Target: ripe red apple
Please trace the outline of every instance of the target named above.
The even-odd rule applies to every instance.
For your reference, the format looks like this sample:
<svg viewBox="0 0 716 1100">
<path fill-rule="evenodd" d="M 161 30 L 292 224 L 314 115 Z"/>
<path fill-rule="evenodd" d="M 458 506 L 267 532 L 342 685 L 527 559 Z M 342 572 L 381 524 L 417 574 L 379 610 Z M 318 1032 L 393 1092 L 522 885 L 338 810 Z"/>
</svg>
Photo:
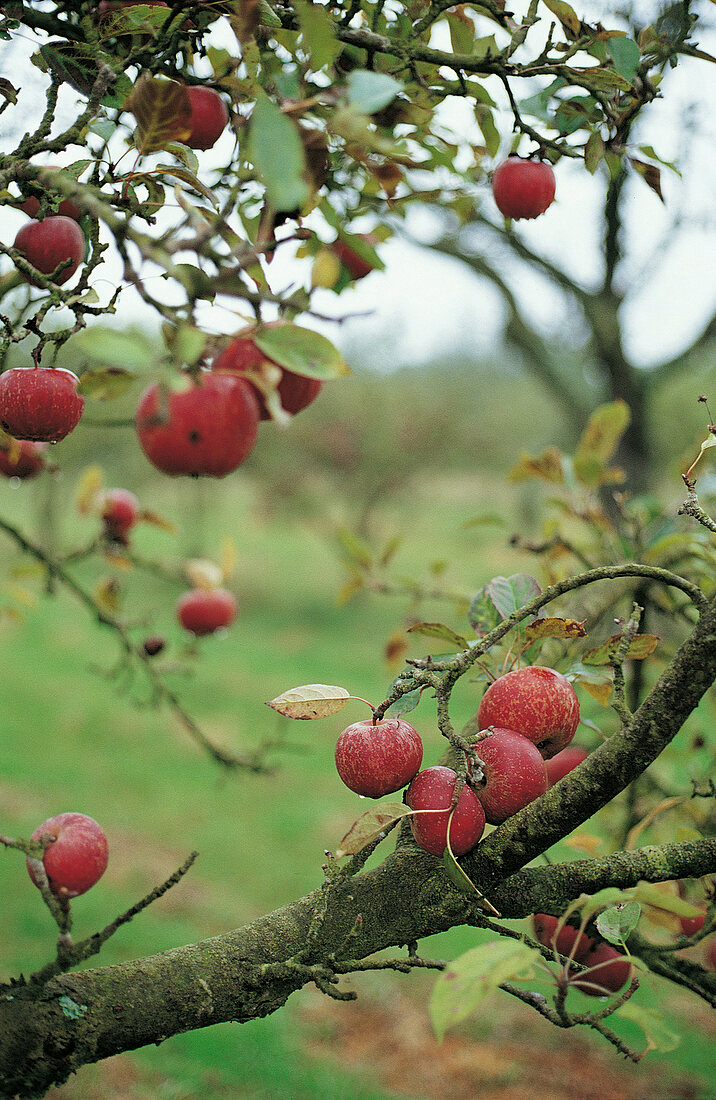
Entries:
<svg viewBox="0 0 716 1100">
<path fill-rule="evenodd" d="M 585 760 L 589 754 L 585 749 L 579 746 L 569 745 L 545 762 L 548 781 L 548 786 L 551 787 Z"/>
<path fill-rule="evenodd" d="M 264 363 L 268 363 L 280 369 L 282 373 L 277 389 L 282 408 L 292 416 L 301 411 L 313 402 L 322 388 L 322 381 L 297 374 L 278 365 L 261 351 L 251 338 L 238 336 L 217 356 L 212 365 L 213 370 L 241 372 L 256 370 Z M 261 420 L 269 420 L 271 416 L 262 393 L 255 387 L 259 403 Z"/>
<path fill-rule="evenodd" d="M 191 133 L 183 142 L 193 149 L 206 150 L 214 145 L 226 128 L 229 120 L 229 113 L 226 104 L 222 98 L 214 89 L 202 86 L 187 86 L 186 90 L 191 104 Z"/>
<path fill-rule="evenodd" d="M 158 384 L 151 385 L 141 397 L 136 415 L 136 424 L 139 441 L 147 457 L 159 470 L 174 475 L 183 475 L 222 477 L 235 469 L 247 458 L 256 441 L 259 419 L 259 405 L 254 388 L 246 381 L 234 374 L 205 371 L 186 391 L 163 396 Z"/>
<path fill-rule="evenodd" d="M 81 218 L 82 214 L 81 210 L 73 200 L 67 199 L 60 200 L 55 216 L 62 216 L 77 221 Z M 35 219 L 40 207 L 40 200 L 33 195 L 26 198 L 19 207 L 30 218 Z"/>
<path fill-rule="evenodd" d="M 610 944 L 597 940 L 579 960 L 583 965 L 590 968 L 589 973 L 575 973 L 570 979 L 570 984 L 588 995 L 600 997 L 620 992 L 634 976 L 634 968 L 629 959 Z"/>
<path fill-rule="evenodd" d="M 176 607 L 177 618 L 184 628 L 196 636 L 205 636 L 227 627 L 234 621 L 237 611 L 236 601 L 232 593 L 222 588 L 203 589 L 198 588 L 187 591 L 178 601 Z"/>
<path fill-rule="evenodd" d="M 450 847 L 455 855 L 462 855 L 475 847 L 483 834 L 485 823 L 485 815 L 481 804 L 472 790 L 465 784 L 460 792 L 451 820 L 449 810 L 458 775 L 451 769 L 437 764 L 419 772 L 411 782 L 405 796 L 406 803 L 413 810 L 445 811 L 412 814 L 409 819 L 414 838 L 420 847 L 433 855 L 442 856 L 447 846 L 447 829 L 450 820 Z"/>
<path fill-rule="evenodd" d="M 562 956 L 568 956 L 577 961 L 582 962 L 584 956 L 589 952 L 595 941 L 584 933 L 566 923 L 557 931 L 559 921 L 556 917 L 546 914 L 538 913 L 533 915 L 532 920 L 535 936 L 540 943 L 547 947 L 556 949 Z"/>
<path fill-rule="evenodd" d="M 579 703 L 573 688 L 564 676 L 552 669 L 540 666 L 530 666 L 508 672 L 489 685 L 480 703 L 477 716 L 480 729 L 495 726 L 513 730 L 532 740 L 546 759 L 555 755 L 571 741 L 579 722 Z"/>
<path fill-rule="evenodd" d="M 17 367 L 0 374 L 0 423 L 5 431 L 17 439 L 38 442 L 56 442 L 62 439 L 74 429 L 80 420 L 84 406 L 84 397 L 77 392 L 78 377 L 65 368 Z"/>
<path fill-rule="evenodd" d="M 109 539 L 125 544 L 129 531 L 138 520 L 140 512 L 139 503 L 136 496 L 126 489 L 118 488 L 105 491 L 102 496 L 102 508 L 101 513 L 106 535 Z"/>
<path fill-rule="evenodd" d="M 337 770 L 344 783 L 353 791 L 361 795 L 376 798 L 400 790 L 410 782 L 419 770 L 422 760 L 423 748 L 421 739 L 414 727 L 402 719 L 387 718 L 374 724 L 372 720 L 359 721 L 345 728 L 338 738 L 335 749 L 335 761 Z"/>
<path fill-rule="evenodd" d="M 537 746 L 526 737 L 509 729 L 493 727 L 493 732 L 476 745 L 476 752 L 485 765 L 485 785 L 474 790 L 484 809 L 486 821 L 492 824 L 499 824 L 547 791 L 547 778 L 544 761 Z"/>
<path fill-rule="evenodd" d="M 553 169 L 548 162 L 521 158 L 513 154 L 508 159 L 498 166 L 493 175 L 492 182 L 492 190 L 497 207 L 506 218 L 521 219 L 532 219 L 544 213 L 555 199 L 556 185 Z"/>
<path fill-rule="evenodd" d="M 0 447 L 0 472 L 9 478 L 16 477 L 22 479 L 26 479 L 34 477 L 45 467 L 44 444 L 23 440 L 14 440 L 3 441 L 4 445 Z"/>
<path fill-rule="evenodd" d="M 54 282 L 60 286 L 69 280 L 85 257 L 86 242 L 82 230 L 74 219 L 60 215 L 51 215 L 41 221 L 29 220 L 19 231 L 14 242 L 14 246 L 41 274 L 50 275 L 62 262 L 71 261 L 56 277 Z M 28 277 L 32 285 L 40 285 Z"/>
<path fill-rule="evenodd" d="M 687 936 L 692 936 L 701 930 L 704 926 L 706 914 L 705 911 L 693 917 L 679 917 L 680 921 L 682 933 Z"/>
<path fill-rule="evenodd" d="M 108 847 L 105 833 L 95 820 L 81 813 L 65 812 L 46 820 L 32 834 L 31 840 L 38 840 L 48 834 L 55 838 L 44 851 L 42 860 L 52 893 L 61 898 L 72 898 L 82 894 L 92 887 L 102 876 L 108 863 Z M 32 880 L 37 886 L 37 881 L 28 860 L 27 867 Z"/>
<path fill-rule="evenodd" d="M 374 270 L 373 263 L 359 255 L 346 241 L 339 237 L 333 243 L 330 247 L 348 272 L 353 280 L 358 280 L 364 278 Z M 370 235 L 359 235 L 363 240 L 372 245 L 376 245 L 376 239 Z"/>
</svg>

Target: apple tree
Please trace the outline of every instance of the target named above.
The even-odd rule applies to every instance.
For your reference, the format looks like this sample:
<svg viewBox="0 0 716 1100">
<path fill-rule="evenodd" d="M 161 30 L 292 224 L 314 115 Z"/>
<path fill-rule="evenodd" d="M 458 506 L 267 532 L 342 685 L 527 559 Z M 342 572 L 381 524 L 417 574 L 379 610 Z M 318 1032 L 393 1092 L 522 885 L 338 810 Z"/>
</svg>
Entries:
<svg viewBox="0 0 716 1100">
<path fill-rule="evenodd" d="M 515 250 L 522 250 L 514 220 L 547 216 L 566 159 L 601 178 L 608 203 L 633 167 L 654 187 L 659 158 L 630 148 L 632 129 L 667 87 L 671 67 L 712 63 L 698 44 L 698 6 L 676 2 L 636 32 L 618 11 L 593 21 L 562 0 L 535 0 L 515 11 L 497 0 L 464 6 L 444 2 L 200 0 L 190 3 L 41 0 L 3 6 L 0 32 L 7 61 L 0 87 L 6 136 L 0 158 L 0 199 L 21 227 L 2 241 L 1 469 L 20 479 L 39 473 L 49 445 L 74 432 L 89 406 L 137 390 L 136 445 L 168 477 L 230 477 L 255 447 L 263 418 L 285 426 L 348 370 L 339 351 L 311 323 L 328 315 L 321 303 L 381 266 L 380 247 L 420 205 L 439 206 L 464 226 L 493 200 Z M 9 860 L 18 851 L 58 925 L 57 953 L 38 972 L 4 983 L 0 1000 L 0 1096 L 37 1097 L 85 1065 L 193 1029 L 268 1016 L 308 982 L 332 998 L 351 999 L 343 976 L 365 970 L 436 970 L 431 1012 L 439 1036 L 498 989 L 560 1028 L 585 1027 L 637 1062 L 643 1054 L 620 1035 L 620 1020 L 636 1021 L 652 1044 L 653 1011 L 638 1000 L 640 984 L 652 972 L 715 1005 L 714 969 L 680 952 L 714 932 L 713 780 L 695 780 L 690 790 L 664 791 L 648 772 L 697 709 L 716 679 L 715 523 L 696 496 L 695 462 L 686 473 L 681 520 L 617 489 L 622 475 L 611 461 L 631 422 L 624 393 L 591 414 L 573 454 L 523 455 L 512 476 L 546 481 L 555 491 L 555 514 L 543 540 L 516 539 L 536 559 L 535 573 L 495 578 L 454 608 L 451 622 L 415 622 L 413 632 L 436 641 L 435 652 L 408 658 L 367 721 L 353 723 L 338 737 L 336 771 L 353 791 L 382 801 L 362 815 L 326 856 L 323 885 L 243 928 L 121 965 L 85 967 L 110 936 L 189 872 L 193 857 L 157 888 L 89 938 L 73 939 L 71 898 L 94 885 L 106 861 L 101 823 L 50 817 L 28 838 L 1 836 Z M 42 564 L 50 589 L 67 587 L 190 734 L 225 768 L 260 770 L 262 755 L 231 755 L 213 743 L 154 662 L 162 637 L 137 638 L 105 593 L 84 587 L 66 558 L 31 539 L 12 517 L 2 517 L 0 527 L 20 551 Z M 157 522 L 128 490 L 108 492 L 90 476 L 81 499 L 102 518 L 102 534 L 85 555 L 127 549 L 136 522 Z M 178 614 L 195 638 L 229 626 L 236 609 L 221 572 L 198 562 Z M 358 686 L 291 685 L 269 705 L 289 719 L 320 720 L 339 713 Z M 608 855 L 539 859 L 622 793 Z M 155 314 L 163 343 L 159 358 L 107 321 L 130 292 Z M 595 751 L 558 761 L 575 734 L 583 692 L 603 703 L 614 717 Z M 488 930 L 489 941 L 451 963 L 421 955 L 421 939 L 460 924 Z M 670 842 L 639 846 L 645 823 L 688 804 L 687 826 Z M 421 704 L 447 741 L 441 761 L 428 762 L 408 714 Z M 451 696 L 464 676 L 487 687 L 473 721 L 456 730 Z M 288 253 L 302 273 L 287 289 L 276 289 L 271 267 Z M 354 546 L 353 589 L 366 585 L 377 562 Z M 680 920 L 684 936 L 666 941 L 650 918 L 657 911 Z M 534 935 L 503 923 L 535 915 Z M 714 444 L 710 414 L 702 454 Z M 77 370 L 57 365 L 66 352 Z"/>
</svg>

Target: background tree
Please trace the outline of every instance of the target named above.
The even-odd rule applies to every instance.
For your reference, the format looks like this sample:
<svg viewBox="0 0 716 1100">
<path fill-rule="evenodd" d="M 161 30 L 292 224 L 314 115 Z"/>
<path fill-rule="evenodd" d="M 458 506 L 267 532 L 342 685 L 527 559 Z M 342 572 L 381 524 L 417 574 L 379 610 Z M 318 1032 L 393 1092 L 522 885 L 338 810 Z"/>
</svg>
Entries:
<svg viewBox="0 0 716 1100">
<path fill-rule="evenodd" d="M 687 2 L 675 5 L 642 30 L 588 23 L 561 0 L 514 14 L 491 2 L 477 6 L 353 4 L 70 4 L 50 1 L 5 10 L 0 28 L 14 59 L 29 36 L 46 97 L 31 126 L 0 159 L 3 200 L 29 217 L 5 253 L 3 355 L 26 358 L 0 379 L 0 410 L 7 461 L 18 466 L 22 442 L 52 443 L 71 434 L 89 404 L 136 402 L 135 379 L 146 386 L 135 415 L 138 442 L 153 465 L 167 474 L 225 477 L 248 458 L 263 418 L 286 424 L 347 369 L 332 343 L 294 318 L 317 317 L 315 290 L 341 290 L 379 265 L 380 242 L 413 204 L 438 204 L 468 224 L 500 140 L 495 120 L 498 95 L 535 155 L 524 162 L 549 177 L 564 157 L 609 167 L 606 275 L 598 302 L 550 271 L 581 302 L 616 394 L 638 404 L 644 394 L 615 339 L 618 203 L 633 126 L 653 101 L 666 66 L 711 61 L 696 45 L 696 16 Z M 617 399 L 592 415 L 572 457 L 551 452 L 520 470 L 559 485 L 567 524 L 533 552 L 545 554 L 545 577 L 498 576 L 469 596 L 447 594 L 468 623 L 414 622 L 413 632 L 438 639 L 449 654 L 412 657 L 373 710 L 369 729 L 432 700 L 455 777 L 447 805 L 384 803 L 361 817 L 325 860 L 323 887 L 235 931 L 112 967 L 82 969 L 115 932 L 184 877 L 195 857 L 95 935 L 73 940 L 71 901 L 97 873 L 65 878 L 53 858 L 61 825 L 53 814 L 28 840 L 2 836 L 5 847 L 21 851 L 59 930 L 56 957 L 29 976 L 8 981 L 0 1007 L 0 1084 L 3 1096 L 37 1096 L 89 1063 L 210 1024 L 267 1017 L 307 982 L 342 1000 L 341 976 L 366 970 L 441 970 L 430 1008 L 439 1035 L 498 987 L 560 1028 L 588 1027 L 636 1062 L 644 1055 L 619 1030 L 630 1019 L 652 1039 L 653 1018 L 638 1003 L 638 974 L 657 973 L 713 1006 L 716 990 L 713 971 L 677 951 L 714 931 L 712 876 L 716 871 L 708 779 L 672 793 L 650 777 L 627 803 L 610 852 L 584 860 L 533 862 L 638 780 L 669 748 L 716 678 L 713 522 L 697 501 L 691 467 L 683 509 L 691 526 L 665 529 L 649 505 L 622 500 L 610 519 L 597 494 L 620 479 L 610 462 L 630 423 L 627 403 Z M 450 814 L 464 794 L 476 802 L 489 781 L 489 754 L 479 717 L 457 730 L 455 697 L 470 675 L 497 681 L 504 669 L 550 662 L 616 713 L 617 727 L 577 770 L 500 823 L 458 863 L 446 829 L 443 860 L 416 844 L 406 821 L 419 809 Z M 171 577 L 180 567 L 138 559 L 130 542 L 137 521 L 166 527 L 164 518 L 106 490 L 96 469 L 80 485 L 79 508 L 101 519 L 101 534 L 82 548 L 40 545 L 9 518 L 0 524 L 13 545 L 40 566 L 49 586 L 68 591 L 119 643 L 118 679 L 137 676 L 219 766 L 239 771 L 263 771 L 267 746 L 237 754 L 206 733 L 157 658 L 165 642 L 122 614 L 116 576 L 97 582 L 91 571 L 102 560 Z M 197 613 L 179 619 L 195 639 L 229 625 L 236 610 L 224 585 L 234 566 L 228 549 L 222 562 L 183 563 Z M 626 969 L 613 987 L 598 982 L 605 965 L 501 923 L 540 912 L 568 922 L 574 936 L 586 936 Z M 158 316 L 164 346 L 159 362 L 151 343 L 101 324 L 127 286 Z M 570 614 L 564 596 L 608 584 L 617 631 L 584 649 L 585 623 Z M 309 685 L 270 702 L 289 719 L 335 715 L 354 695 L 345 688 Z M 458 924 L 487 929 L 496 937 L 451 964 L 421 955 L 418 940 Z M 668 843 L 635 847 L 642 830 L 668 807 L 681 806 L 690 831 Z M 486 140 L 470 147 L 456 141 L 443 105 L 455 97 L 469 104 Z M 271 258 L 295 246 L 310 263 L 302 286 L 274 287 Z M 663 942 L 648 923 L 653 911 L 702 922 L 688 940 Z M 634 674 L 660 641 L 641 627 L 644 606 L 658 606 L 669 630 L 647 676 Z M 4 78 L 5 117 L 23 109 L 25 83 Z M 654 886 L 704 878 L 696 904 Z M 390 547 L 373 563 L 355 541 L 348 546 L 357 573 L 391 563 Z M 575 992 L 593 983 L 609 999 L 575 1010 Z M 546 267 L 506 228 L 505 236 L 522 260 Z M 381 843 L 395 827 L 399 842 L 380 863 Z M 375 957 L 384 949 L 408 947 L 406 955 Z M 541 979 L 553 983 L 549 998 L 533 985 Z M 530 82 L 526 104 L 513 90 Z M 638 431 L 629 446 L 644 458 Z M 643 170 L 653 183 L 659 158 Z"/>
</svg>

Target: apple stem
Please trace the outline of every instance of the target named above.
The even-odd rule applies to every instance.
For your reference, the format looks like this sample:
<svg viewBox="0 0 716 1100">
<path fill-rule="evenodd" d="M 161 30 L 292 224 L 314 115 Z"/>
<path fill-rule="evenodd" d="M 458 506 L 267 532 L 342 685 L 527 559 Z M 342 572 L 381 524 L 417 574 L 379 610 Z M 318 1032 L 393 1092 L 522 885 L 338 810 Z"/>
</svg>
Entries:
<svg viewBox="0 0 716 1100">
<path fill-rule="evenodd" d="M 352 695 L 348 697 L 352 700 L 358 701 L 364 703 L 370 708 L 373 713 L 373 724 L 375 725 L 377 721 L 375 717 L 375 711 L 376 709 L 374 705 L 362 697 Z"/>
</svg>

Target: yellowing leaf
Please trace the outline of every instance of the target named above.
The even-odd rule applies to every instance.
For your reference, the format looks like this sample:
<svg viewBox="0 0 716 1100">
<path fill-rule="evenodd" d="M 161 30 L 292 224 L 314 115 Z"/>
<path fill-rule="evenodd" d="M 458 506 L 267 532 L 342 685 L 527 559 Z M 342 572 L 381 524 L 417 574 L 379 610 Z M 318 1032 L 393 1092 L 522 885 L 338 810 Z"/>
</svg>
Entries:
<svg viewBox="0 0 716 1100">
<path fill-rule="evenodd" d="M 702 912 L 701 908 L 683 899 L 677 894 L 672 894 L 660 889 L 658 885 L 642 881 L 637 884 L 634 893 L 634 900 L 679 917 L 696 917 Z"/>
<path fill-rule="evenodd" d="M 468 640 L 444 624 L 436 622 L 419 622 L 409 627 L 408 632 L 437 638 L 460 650 L 468 648 Z"/>
<path fill-rule="evenodd" d="M 312 684 L 290 689 L 266 704 L 279 713 L 287 717 L 300 720 L 312 720 L 330 716 L 342 710 L 351 697 L 344 688 L 330 685 Z"/>
<path fill-rule="evenodd" d="M 223 579 L 226 580 L 232 576 L 236 568 L 237 556 L 236 544 L 233 539 L 229 537 L 225 537 L 222 541 L 220 560 L 220 565 Z"/>
<path fill-rule="evenodd" d="M 529 975 L 536 960 L 540 957 L 538 952 L 520 941 L 503 938 L 476 947 L 450 962 L 436 982 L 430 999 L 429 1012 L 436 1038 L 440 1042 L 449 1028 L 463 1021 L 492 993 L 504 982 Z"/>
<path fill-rule="evenodd" d="M 621 641 L 622 635 L 613 635 L 599 646 L 585 651 L 582 656 L 583 664 L 600 666 L 609 664 L 613 661 Z M 660 640 L 657 636 L 649 634 L 639 634 L 632 640 L 626 654 L 626 659 L 635 660 L 642 660 L 649 656 L 656 648 Z"/>
<path fill-rule="evenodd" d="M 194 587 L 208 590 L 217 588 L 222 585 L 224 578 L 222 567 L 211 560 L 205 559 L 192 559 L 184 563 L 184 573 L 188 580 Z"/>
<path fill-rule="evenodd" d="M 579 621 L 557 617 L 546 617 L 535 619 L 529 623 L 525 630 L 525 642 L 530 643 L 536 640 L 551 637 L 569 639 L 587 636 L 587 632 L 584 625 L 584 621 Z"/>
<path fill-rule="evenodd" d="M 95 511 L 98 506 L 98 499 L 104 484 L 104 477 L 102 468 L 97 465 L 92 465 L 84 470 L 77 484 L 75 495 L 75 500 L 78 511 L 84 515 Z"/>
<path fill-rule="evenodd" d="M 173 141 L 185 141 L 191 135 L 191 103 L 185 86 L 179 82 L 153 77 L 141 76 L 123 106 L 134 114 L 137 122 L 135 142 L 141 153 L 145 154 L 163 149 Z"/>
<path fill-rule="evenodd" d="M 563 454 L 556 448 L 552 447 L 544 451 L 542 455 L 536 458 L 532 458 L 525 453 L 520 456 L 520 460 L 511 469 L 508 476 L 510 481 L 519 481 L 534 477 L 556 484 L 564 484 Z"/>
<path fill-rule="evenodd" d="M 121 589 L 117 580 L 113 577 L 109 577 L 99 582 L 94 591 L 94 596 L 96 601 L 103 611 L 113 614 L 119 611 L 121 604 Z"/>
<path fill-rule="evenodd" d="M 543 0 L 546 6 L 558 19 L 569 36 L 577 38 L 580 32 L 581 25 L 581 21 L 572 7 L 563 0 Z"/>
<path fill-rule="evenodd" d="M 590 856 L 594 856 L 604 851 L 605 847 L 605 843 L 603 838 L 595 835 L 582 832 L 575 832 L 561 842 L 567 847 L 573 850 L 585 853 Z"/>
<path fill-rule="evenodd" d="M 409 807 L 401 803 L 384 803 L 368 811 L 356 820 L 341 841 L 335 853 L 337 859 L 350 855 L 356 854 L 381 835 L 387 828 L 412 812 Z"/>
</svg>

